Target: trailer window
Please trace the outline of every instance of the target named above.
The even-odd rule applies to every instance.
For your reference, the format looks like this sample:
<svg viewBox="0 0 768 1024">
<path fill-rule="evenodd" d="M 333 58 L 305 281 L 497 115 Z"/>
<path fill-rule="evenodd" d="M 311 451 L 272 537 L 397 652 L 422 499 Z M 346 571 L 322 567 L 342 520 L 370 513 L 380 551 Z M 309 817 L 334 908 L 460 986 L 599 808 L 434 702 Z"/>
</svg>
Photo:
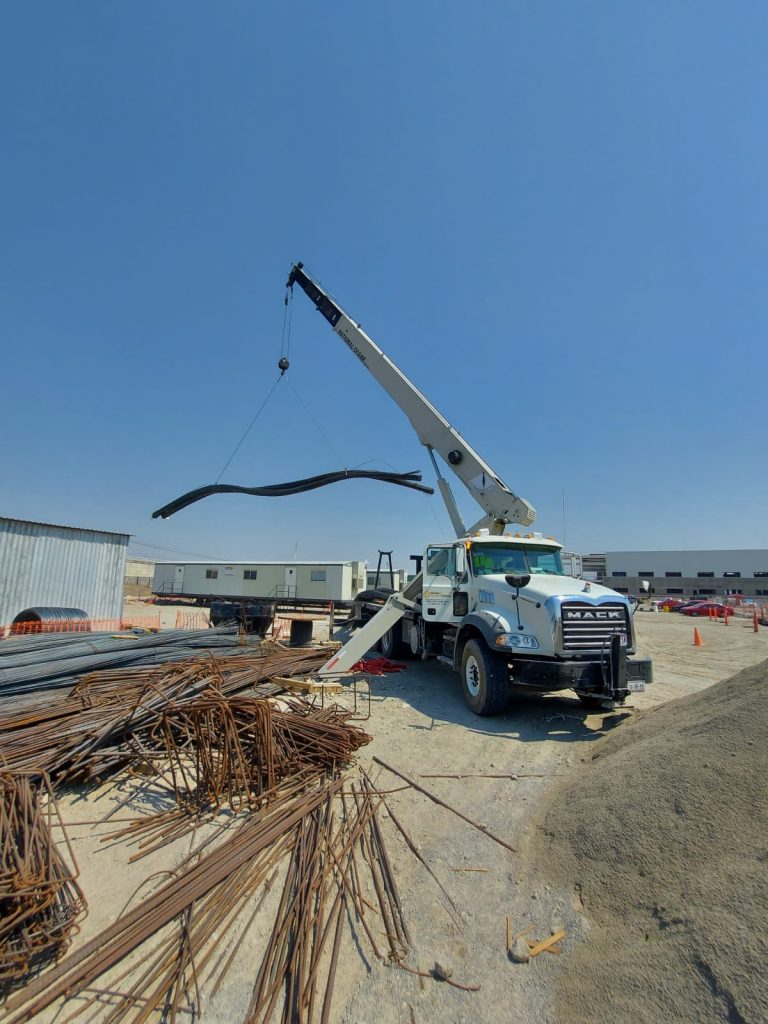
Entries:
<svg viewBox="0 0 768 1024">
<path fill-rule="evenodd" d="M 218 579 L 218 570 L 214 569 L 206 569 L 206 579 Z"/>
<path fill-rule="evenodd" d="M 255 581 L 257 578 L 257 570 L 244 570 L 243 576 L 244 580 L 248 580 Z"/>
<path fill-rule="evenodd" d="M 311 582 L 326 582 L 326 570 L 311 570 Z"/>
</svg>

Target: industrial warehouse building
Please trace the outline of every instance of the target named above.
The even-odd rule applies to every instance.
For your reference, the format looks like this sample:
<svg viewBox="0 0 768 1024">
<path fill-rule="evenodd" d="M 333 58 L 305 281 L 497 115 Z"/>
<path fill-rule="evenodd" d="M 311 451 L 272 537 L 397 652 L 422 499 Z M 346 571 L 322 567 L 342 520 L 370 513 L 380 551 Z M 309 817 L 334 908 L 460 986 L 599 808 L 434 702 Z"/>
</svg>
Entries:
<svg viewBox="0 0 768 1024">
<path fill-rule="evenodd" d="M 667 596 L 684 597 L 715 597 L 742 596 L 746 599 L 768 597 L 768 549 L 727 549 L 720 550 L 656 551 L 615 551 L 583 556 L 584 576 L 598 580 L 621 593 L 639 594 L 642 580 L 649 583 L 651 594 L 659 599 Z"/>
<path fill-rule="evenodd" d="M 362 561 L 322 562 L 193 562 L 156 562 L 152 588 L 154 594 L 205 598 L 294 600 L 312 602 L 349 603 L 366 585 L 366 563 Z"/>
<path fill-rule="evenodd" d="M 124 570 L 129 535 L 82 528 L 0 517 L 0 626 L 9 625 L 19 613 L 29 608 L 80 608 L 93 620 L 118 619 L 122 615 Z"/>
</svg>

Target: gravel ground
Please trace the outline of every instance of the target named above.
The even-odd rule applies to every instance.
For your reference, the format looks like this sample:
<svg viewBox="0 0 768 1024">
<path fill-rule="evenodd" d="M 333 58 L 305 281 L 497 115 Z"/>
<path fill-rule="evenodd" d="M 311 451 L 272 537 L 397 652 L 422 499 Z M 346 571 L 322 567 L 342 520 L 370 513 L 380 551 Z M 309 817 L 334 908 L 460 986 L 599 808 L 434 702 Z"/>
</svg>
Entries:
<svg viewBox="0 0 768 1024">
<path fill-rule="evenodd" d="M 702 691 L 640 714 L 594 746 L 590 762 L 553 788 L 532 846 L 538 873 L 571 894 L 592 928 L 557 968 L 554 1018 L 579 1024 L 610 1019 L 618 1024 L 650 1024 L 662 1020 L 707 1024 L 768 1021 L 768 984 L 763 967 L 768 956 L 768 893 L 764 884 L 768 850 L 768 794 L 764 782 L 766 770 L 765 727 L 768 720 L 768 660 Z"/>
<path fill-rule="evenodd" d="M 385 788 L 400 789 L 402 782 L 373 763 L 374 754 L 403 771 L 516 848 L 514 854 L 409 788 L 390 795 L 391 805 L 458 908 L 457 914 L 387 821 L 388 842 L 415 945 L 409 963 L 427 971 L 438 961 L 458 983 L 481 986 L 479 992 L 464 992 L 437 981 L 421 979 L 373 961 L 365 946 L 345 937 L 331 1020 L 352 1024 L 439 1021 L 507 1024 L 510 1018 L 529 1024 L 571 1021 L 556 987 L 559 973 L 589 933 L 590 920 L 572 886 L 554 873 L 550 876 L 535 841 L 540 810 L 554 787 L 577 774 L 605 735 L 620 733 L 634 712 L 587 713 L 573 695 L 514 699 L 507 714 L 491 719 L 478 719 L 464 706 L 458 678 L 435 662 L 409 662 L 407 672 L 374 680 L 370 721 L 364 726 L 375 738 L 359 757 Z M 706 646 L 693 648 L 693 623 L 674 614 L 637 614 L 641 653 L 653 655 L 656 683 L 632 704 L 646 710 L 666 701 L 695 692 L 767 657 L 768 633 L 755 634 L 741 624 L 698 622 Z M 77 941 L 84 942 L 112 920 L 138 883 L 151 872 L 173 869 L 189 845 L 162 851 L 150 862 L 126 867 L 130 850 L 99 843 L 105 828 L 78 824 L 71 829 L 91 912 Z M 257 962 L 266 923 L 247 935 L 234 968 L 215 1003 L 204 1005 L 202 1021 L 238 1021 Z M 512 964 L 505 951 L 505 918 L 514 933 L 530 927 L 532 938 L 543 938 L 562 925 L 567 932 L 561 957 L 544 954 L 526 964 Z M 128 781 L 118 792 L 71 793 L 62 800 L 65 820 L 94 822 L 131 791 Z M 464 776 L 460 778 L 425 778 L 436 774 Z M 478 778 L 493 774 L 517 778 Z M 133 813 L 131 803 L 118 816 Z"/>
</svg>

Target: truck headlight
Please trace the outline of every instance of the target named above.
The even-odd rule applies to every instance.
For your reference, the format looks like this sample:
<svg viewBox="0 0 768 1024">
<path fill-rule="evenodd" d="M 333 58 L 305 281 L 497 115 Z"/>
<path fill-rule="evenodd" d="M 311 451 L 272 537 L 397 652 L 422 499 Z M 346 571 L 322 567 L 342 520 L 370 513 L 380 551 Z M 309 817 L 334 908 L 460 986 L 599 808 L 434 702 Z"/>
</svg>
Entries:
<svg viewBox="0 0 768 1024">
<path fill-rule="evenodd" d="M 539 643 L 535 636 L 526 634 L 508 633 L 499 634 L 495 639 L 496 646 L 530 650 L 539 648 Z"/>
</svg>

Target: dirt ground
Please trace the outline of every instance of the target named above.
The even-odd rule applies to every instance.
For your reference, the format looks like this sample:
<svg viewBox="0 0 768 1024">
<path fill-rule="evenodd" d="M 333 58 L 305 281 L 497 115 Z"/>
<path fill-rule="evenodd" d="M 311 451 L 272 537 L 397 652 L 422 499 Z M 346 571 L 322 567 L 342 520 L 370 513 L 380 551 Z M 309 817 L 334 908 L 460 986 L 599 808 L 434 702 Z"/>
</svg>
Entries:
<svg viewBox="0 0 768 1024">
<path fill-rule="evenodd" d="M 533 821 L 550 788 L 590 758 L 590 746 L 632 717 L 631 708 L 616 713 L 586 712 L 572 693 L 541 698 L 515 697 L 506 714 L 493 719 L 475 717 L 464 705 L 458 678 L 436 662 L 412 661 L 405 672 L 374 679 L 367 728 L 374 741 L 360 751 L 360 761 L 384 789 L 398 790 L 387 799 L 456 905 L 454 909 L 390 824 L 387 838 L 413 940 L 410 964 L 428 972 L 437 961 L 460 984 L 481 987 L 471 993 L 378 964 L 365 946 L 345 936 L 331 1019 L 346 1024 L 414 1024 L 425 1021 L 544 1024 L 568 1020 L 555 1008 L 553 980 L 559 964 L 586 937 L 590 923 L 571 893 L 538 876 L 528 854 Z M 132 782 L 117 787 L 66 795 L 61 802 L 81 870 L 81 882 L 91 909 L 76 943 L 84 943 L 111 921 L 119 910 L 158 883 L 150 874 L 170 871 L 189 849 L 189 842 L 160 851 L 150 859 L 129 865 L 129 848 L 101 842 L 107 827 L 94 823 L 109 813 L 123 819 L 143 809 L 132 797 Z M 705 646 L 693 647 L 694 622 L 677 614 L 637 614 L 640 653 L 653 656 L 655 684 L 632 701 L 635 708 L 648 708 L 700 690 L 768 657 L 768 629 L 755 634 L 749 623 L 697 621 Z M 203 1004 L 202 1022 L 238 1021 L 247 1003 L 269 917 L 269 901 L 245 938 L 234 967 L 214 1000 Z M 528 937 L 542 939 L 561 926 L 567 931 L 560 957 L 543 954 L 526 964 L 512 964 L 505 950 L 505 918 L 513 934 L 529 928 Z M 415 791 L 372 761 L 374 755 L 393 765 L 516 849 L 513 853 Z M 65 1019 L 69 1009 L 55 1017 L 53 1008 L 38 1019 Z"/>
</svg>

